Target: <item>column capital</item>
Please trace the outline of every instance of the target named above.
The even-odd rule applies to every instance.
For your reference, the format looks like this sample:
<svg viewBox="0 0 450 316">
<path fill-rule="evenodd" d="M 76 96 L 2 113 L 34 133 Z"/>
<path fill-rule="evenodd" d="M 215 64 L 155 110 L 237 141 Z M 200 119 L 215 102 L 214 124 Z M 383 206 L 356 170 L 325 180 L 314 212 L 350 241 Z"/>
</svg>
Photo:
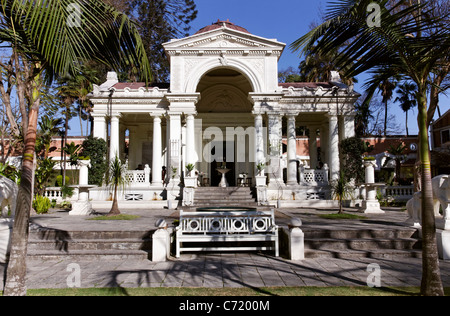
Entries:
<svg viewBox="0 0 450 316">
<path fill-rule="evenodd" d="M 297 111 L 293 111 L 290 110 L 286 111 L 285 111 L 284 115 L 288 117 L 289 118 L 294 117 L 292 118 L 296 118 L 299 114 L 301 112 Z"/>
<path fill-rule="evenodd" d="M 110 116 L 111 121 L 112 120 L 115 119 L 119 120 L 122 116 L 122 113 L 118 112 L 114 112 L 116 113 L 112 113 Z"/>
<path fill-rule="evenodd" d="M 338 116 L 339 115 L 335 114 L 326 113 L 325 115 L 328 119 L 329 117 L 329 120 L 338 120 Z"/>
<path fill-rule="evenodd" d="M 160 118 L 164 116 L 165 114 L 162 112 L 152 112 L 148 114 L 153 118 Z"/>
<path fill-rule="evenodd" d="M 186 117 L 190 117 L 190 116 L 194 117 L 198 115 L 197 111 L 191 111 L 189 112 L 184 112 L 184 113 Z"/>
</svg>

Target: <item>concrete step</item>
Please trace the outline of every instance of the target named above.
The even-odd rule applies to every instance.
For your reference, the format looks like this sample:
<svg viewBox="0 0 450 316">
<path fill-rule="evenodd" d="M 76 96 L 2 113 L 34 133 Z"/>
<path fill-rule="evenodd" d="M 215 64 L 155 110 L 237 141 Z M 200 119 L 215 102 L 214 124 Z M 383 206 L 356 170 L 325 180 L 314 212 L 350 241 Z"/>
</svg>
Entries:
<svg viewBox="0 0 450 316">
<path fill-rule="evenodd" d="M 200 187 L 196 189 L 194 199 L 194 205 L 198 206 L 256 206 L 257 204 L 255 198 L 252 193 L 252 189 L 248 187 L 228 187 L 224 188 L 220 187 Z"/>
<path fill-rule="evenodd" d="M 309 239 L 305 238 L 305 248 L 319 250 L 323 249 L 346 250 L 360 250 L 364 251 L 371 250 L 393 249 L 400 250 L 408 250 L 417 249 L 420 242 L 416 239 L 411 238 L 399 239 L 384 239 L 380 238 L 374 239 L 341 239 L 323 238 Z"/>
<path fill-rule="evenodd" d="M 152 246 L 151 236 L 153 231 L 63 231 L 43 228 L 45 229 L 30 230 L 28 249 L 28 260 L 38 259 L 43 260 L 48 259 L 69 258 L 81 260 L 83 259 L 87 260 L 108 259 L 112 260 L 119 259 L 148 259 Z"/>
<path fill-rule="evenodd" d="M 131 240 L 109 239 L 93 239 L 91 240 L 29 240 L 28 247 L 29 251 L 52 250 L 68 251 L 77 250 L 151 250 L 152 243 L 152 239 L 142 240 Z"/>
<path fill-rule="evenodd" d="M 422 250 L 418 249 L 405 250 L 397 249 L 384 249 L 378 250 L 374 249 L 370 250 L 352 250 L 346 249 L 345 251 L 341 250 L 341 251 L 334 249 L 323 249 L 319 250 L 315 249 L 305 249 L 305 258 L 315 259 L 320 258 L 329 258 L 352 259 L 366 258 L 383 259 L 406 258 L 422 258 Z"/>
<path fill-rule="evenodd" d="M 50 260 L 61 259 L 84 260 L 122 260 L 126 259 L 141 260 L 145 260 L 151 258 L 151 252 L 142 250 L 73 250 L 69 251 L 49 250 L 32 250 L 27 253 L 27 260 Z"/>
<path fill-rule="evenodd" d="M 151 230 L 147 231 L 119 231 L 121 230 L 113 231 L 67 231 L 52 229 L 42 228 L 30 230 L 29 235 L 29 239 L 42 240 L 68 240 L 72 239 L 74 240 L 85 239 L 89 240 L 90 239 L 143 239 L 150 238 L 154 231 Z"/>
<path fill-rule="evenodd" d="M 421 241 L 417 236 L 417 230 L 406 227 L 397 227 L 382 229 L 371 229 L 367 228 L 355 229 L 341 229 L 337 228 L 333 229 L 328 229 L 304 227 L 305 239 L 305 258 L 341 258 L 345 259 L 368 258 L 390 258 L 421 258 Z"/>
<path fill-rule="evenodd" d="M 334 229 L 312 228 L 305 227 L 303 231 L 305 234 L 305 238 L 330 238 L 341 239 L 364 238 L 412 238 L 417 237 L 417 230 L 412 228 L 404 227 L 400 227 L 392 229 Z"/>
</svg>

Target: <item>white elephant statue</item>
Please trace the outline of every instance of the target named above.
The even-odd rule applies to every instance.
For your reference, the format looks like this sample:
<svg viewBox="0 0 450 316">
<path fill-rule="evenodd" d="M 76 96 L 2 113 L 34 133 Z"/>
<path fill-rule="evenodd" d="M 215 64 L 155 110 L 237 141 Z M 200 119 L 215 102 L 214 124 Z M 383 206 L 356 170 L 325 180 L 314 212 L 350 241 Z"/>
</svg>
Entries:
<svg viewBox="0 0 450 316">
<path fill-rule="evenodd" d="M 439 175 L 432 179 L 433 199 L 434 208 L 434 212 L 436 217 L 441 217 L 439 210 L 439 206 L 441 206 L 443 212 L 444 222 L 444 230 L 450 230 L 450 184 L 449 175 Z"/>
<path fill-rule="evenodd" d="M 16 203 L 16 199 L 18 195 L 18 188 L 17 184 L 13 181 L 3 176 L 0 176 L 0 197 L 1 217 L 8 217 L 8 205 L 10 206 L 11 216 L 14 217 L 15 213 Z"/>
</svg>

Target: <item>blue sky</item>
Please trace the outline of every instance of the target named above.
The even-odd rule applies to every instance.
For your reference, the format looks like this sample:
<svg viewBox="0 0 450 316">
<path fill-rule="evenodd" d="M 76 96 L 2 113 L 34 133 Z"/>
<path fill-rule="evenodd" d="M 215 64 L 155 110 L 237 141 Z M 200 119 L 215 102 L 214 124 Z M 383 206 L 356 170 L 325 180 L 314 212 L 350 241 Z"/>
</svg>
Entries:
<svg viewBox="0 0 450 316">
<path fill-rule="evenodd" d="M 311 23 L 320 21 L 320 11 L 325 12 L 329 1 L 325 0 L 229 0 L 220 2 L 215 0 L 194 0 L 197 5 L 198 13 L 197 19 L 193 21 L 190 33 L 192 35 L 200 29 L 215 22 L 219 19 L 224 20 L 228 19 L 233 23 L 245 28 L 251 33 L 255 35 L 267 38 L 273 38 L 287 45 L 283 54 L 279 62 L 279 69 L 284 70 L 290 66 L 297 68 L 301 60 L 298 55 L 290 50 L 289 45 L 304 34 L 309 31 Z M 400 108 L 398 104 L 391 103 L 389 112 L 395 115 L 397 124 L 404 130 L 404 120 L 405 114 Z M 417 133 L 417 109 L 409 113 L 409 131 L 411 135 Z M 364 74 L 358 77 L 359 83 L 355 85 L 355 89 L 361 93 L 363 92 L 362 85 L 367 78 Z M 69 135 L 79 135 L 78 118 L 75 123 L 71 124 L 72 128 Z M 445 99 L 441 104 L 441 110 L 443 114 L 449 107 L 449 100 Z M 402 129 L 398 134 L 405 133 Z"/>
<path fill-rule="evenodd" d="M 229 20 L 233 23 L 245 28 L 251 33 L 255 35 L 267 38 L 273 38 L 288 45 L 287 46 L 280 60 L 279 65 L 279 69 L 285 69 L 290 66 L 298 67 L 300 60 L 297 53 L 292 53 L 288 46 L 297 39 L 309 31 L 309 25 L 315 20 L 319 21 L 319 7 L 325 8 L 326 1 L 308 0 L 282 0 L 278 1 L 268 0 L 229 0 L 221 2 L 214 0 L 195 0 L 199 12 L 197 19 L 192 23 L 191 35 L 203 27 L 211 24 L 219 20 Z"/>
</svg>

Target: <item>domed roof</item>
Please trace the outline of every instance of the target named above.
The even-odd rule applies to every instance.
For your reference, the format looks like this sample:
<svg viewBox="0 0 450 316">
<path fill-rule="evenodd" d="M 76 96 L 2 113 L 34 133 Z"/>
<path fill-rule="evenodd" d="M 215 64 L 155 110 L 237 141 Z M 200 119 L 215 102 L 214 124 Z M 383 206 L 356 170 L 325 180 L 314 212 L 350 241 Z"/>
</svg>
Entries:
<svg viewBox="0 0 450 316">
<path fill-rule="evenodd" d="M 219 20 L 216 22 L 201 29 L 197 32 L 194 34 L 199 34 L 224 27 L 232 29 L 250 34 L 251 34 L 249 31 L 244 28 L 234 24 L 227 19 L 227 21 L 223 21 Z"/>
</svg>

